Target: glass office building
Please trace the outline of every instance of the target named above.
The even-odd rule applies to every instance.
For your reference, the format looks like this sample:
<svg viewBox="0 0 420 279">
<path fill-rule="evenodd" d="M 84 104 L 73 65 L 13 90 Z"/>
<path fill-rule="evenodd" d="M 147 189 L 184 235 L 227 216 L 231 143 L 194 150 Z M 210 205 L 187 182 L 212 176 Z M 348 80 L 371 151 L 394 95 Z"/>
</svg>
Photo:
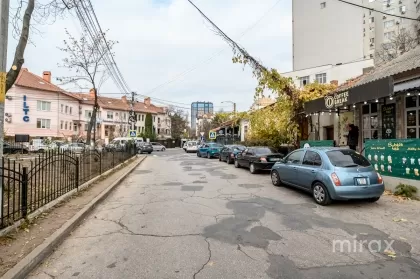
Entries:
<svg viewBox="0 0 420 279">
<path fill-rule="evenodd" d="M 205 114 L 213 114 L 213 103 L 209 102 L 193 102 L 191 105 L 191 128 L 194 129 L 196 128 L 196 121 L 197 117 L 201 116 Z"/>
</svg>

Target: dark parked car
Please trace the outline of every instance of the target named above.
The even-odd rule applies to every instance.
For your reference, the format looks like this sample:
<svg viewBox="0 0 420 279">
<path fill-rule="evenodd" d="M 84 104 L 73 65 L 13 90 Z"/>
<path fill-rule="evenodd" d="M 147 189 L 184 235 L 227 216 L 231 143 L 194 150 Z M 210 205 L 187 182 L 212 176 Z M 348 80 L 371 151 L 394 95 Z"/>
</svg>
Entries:
<svg viewBox="0 0 420 279">
<path fill-rule="evenodd" d="M 138 146 L 138 153 L 143 154 L 141 153 L 146 153 L 151 154 L 153 151 L 153 147 L 151 143 L 145 142 L 139 142 L 137 148 Z"/>
<path fill-rule="evenodd" d="M 219 157 L 219 161 L 224 161 L 228 163 L 229 164 L 233 163 L 237 155 L 238 154 L 244 150 L 245 150 L 246 147 L 241 145 L 225 145 L 223 149 L 221 151 Z"/>
<path fill-rule="evenodd" d="M 384 192 L 384 182 L 380 174 L 376 172 L 374 168 L 365 157 L 350 149 L 343 149 L 331 147 L 317 148 L 309 148 L 296 150 L 288 155 L 285 159 L 280 161 L 273 166 L 271 173 L 272 183 L 277 186 L 285 184 L 305 190 L 312 193 L 314 199 L 318 204 L 327 205 L 333 200 L 366 199 L 372 202 L 376 202 Z"/>
<path fill-rule="evenodd" d="M 29 151 L 28 147 L 25 146 L 21 144 L 10 144 L 5 142 L 3 145 L 3 153 L 6 154 L 16 154 L 20 153 L 27 154 Z"/>
<path fill-rule="evenodd" d="M 253 174 L 261 170 L 271 170 L 272 166 L 277 162 L 281 160 L 284 156 L 284 154 L 278 153 L 274 150 L 268 147 L 248 147 L 242 152 L 238 154 L 234 162 L 236 168 L 244 167 L 249 168 L 250 172 Z"/>
</svg>

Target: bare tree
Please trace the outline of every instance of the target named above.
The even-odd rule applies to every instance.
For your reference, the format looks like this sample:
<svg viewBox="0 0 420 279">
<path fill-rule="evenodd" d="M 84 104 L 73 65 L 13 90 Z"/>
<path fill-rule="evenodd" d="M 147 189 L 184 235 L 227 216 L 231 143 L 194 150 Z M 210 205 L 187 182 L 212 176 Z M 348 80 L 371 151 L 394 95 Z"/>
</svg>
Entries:
<svg viewBox="0 0 420 279">
<path fill-rule="evenodd" d="M 81 38 L 77 39 L 69 33 L 66 28 L 66 33 L 69 39 L 64 41 L 64 47 L 59 49 L 66 53 L 68 57 L 63 59 L 63 63 L 61 66 L 75 71 L 75 76 L 56 78 L 64 84 L 68 84 L 72 83 L 77 85 L 82 89 L 87 89 L 86 85 L 94 95 L 94 104 L 92 114 L 88 126 L 86 143 L 90 145 L 92 136 L 92 129 L 96 124 L 96 117 L 99 109 L 98 98 L 98 92 L 101 86 L 107 77 L 107 68 L 106 57 L 109 55 L 113 55 L 112 48 L 116 43 L 116 41 L 106 40 L 106 33 L 97 33 L 92 36 L 91 40 L 88 40 L 87 34 L 82 34 Z M 108 47 L 101 48 L 104 42 Z"/>
<path fill-rule="evenodd" d="M 13 37 L 19 41 L 16 48 L 12 65 L 7 74 L 6 87 L 6 92 L 12 87 L 15 82 L 24 63 L 24 54 L 29 40 L 30 30 L 41 32 L 37 29 L 37 25 L 44 24 L 51 24 L 59 17 L 64 14 L 66 10 L 72 9 L 75 5 L 71 4 L 67 4 L 64 0 L 50 0 L 46 3 L 43 3 L 39 0 L 17 0 L 17 5 L 15 8 L 11 7 L 12 12 L 14 9 L 14 14 L 10 20 L 11 28 Z M 22 12 L 25 6 L 26 6 L 25 10 Z"/>
<path fill-rule="evenodd" d="M 380 48 L 375 52 L 375 57 L 378 64 L 386 63 L 407 52 L 417 47 L 418 46 L 420 37 L 417 30 L 419 29 L 415 26 L 413 31 L 408 30 L 404 28 L 399 29 L 396 34 L 389 38 L 389 42 L 381 44 Z"/>
<path fill-rule="evenodd" d="M 123 117 L 123 113 L 120 112 L 119 114 L 119 118 L 117 119 L 118 123 L 117 128 L 118 126 L 118 135 L 121 137 L 127 137 L 128 129 L 128 122 L 126 117 Z"/>
</svg>

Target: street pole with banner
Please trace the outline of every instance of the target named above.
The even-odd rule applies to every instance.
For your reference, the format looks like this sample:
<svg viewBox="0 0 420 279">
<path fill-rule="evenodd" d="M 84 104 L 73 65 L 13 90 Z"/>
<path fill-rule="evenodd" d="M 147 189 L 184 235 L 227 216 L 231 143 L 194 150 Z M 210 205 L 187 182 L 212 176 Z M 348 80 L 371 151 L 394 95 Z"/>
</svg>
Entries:
<svg viewBox="0 0 420 279">
<path fill-rule="evenodd" d="M 4 131 L 4 123 L 6 86 L 6 79 L 7 75 L 6 70 L 7 64 L 7 55 L 8 33 L 9 11 L 9 0 L 0 0 L 0 68 L 0 131 L 0 160 L 4 159 L 3 158 L 3 153 Z M 3 178 L 2 180 L 3 172 L 3 163 L 0 166 L 0 219 L 4 218 L 3 217 Z"/>
</svg>

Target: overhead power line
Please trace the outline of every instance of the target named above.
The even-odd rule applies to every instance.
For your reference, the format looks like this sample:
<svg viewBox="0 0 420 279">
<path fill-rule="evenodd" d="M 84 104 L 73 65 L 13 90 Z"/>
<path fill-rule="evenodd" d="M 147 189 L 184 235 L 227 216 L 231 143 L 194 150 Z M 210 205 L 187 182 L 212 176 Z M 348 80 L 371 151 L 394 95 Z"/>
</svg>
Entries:
<svg viewBox="0 0 420 279">
<path fill-rule="evenodd" d="M 364 9 L 379 13 L 390 16 L 394 17 L 398 17 L 399 18 L 411 20 L 419 22 L 420 20 L 420 19 L 416 18 L 413 18 L 404 16 L 396 15 L 385 12 L 361 5 L 354 3 L 343 0 L 337 0 L 337 1 L 350 5 Z"/>
</svg>

